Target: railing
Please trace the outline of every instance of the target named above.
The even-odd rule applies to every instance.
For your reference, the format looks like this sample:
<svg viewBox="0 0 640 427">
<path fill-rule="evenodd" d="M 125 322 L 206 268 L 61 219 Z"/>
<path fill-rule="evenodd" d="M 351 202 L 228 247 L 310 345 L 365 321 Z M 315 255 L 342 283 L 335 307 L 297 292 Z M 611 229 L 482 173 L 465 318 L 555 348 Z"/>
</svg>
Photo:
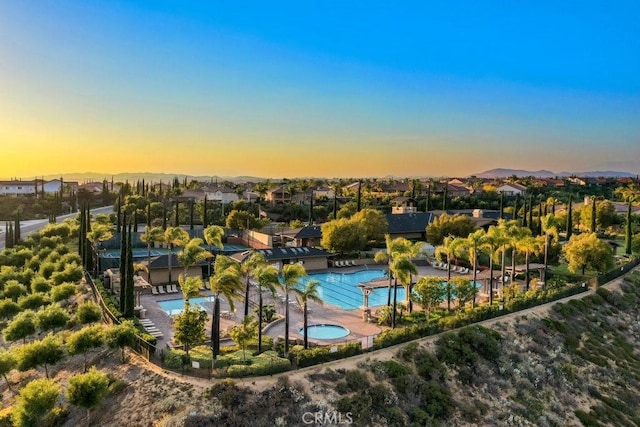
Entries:
<svg viewBox="0 0 640 427">
<path fill-rule="evenodd" d="M 640 257 L 638 257 L 621 266 L 602 274 L 597 275 L 597 285 L 600 286 L 625 274 L 640 264 Z"/>
</svg>

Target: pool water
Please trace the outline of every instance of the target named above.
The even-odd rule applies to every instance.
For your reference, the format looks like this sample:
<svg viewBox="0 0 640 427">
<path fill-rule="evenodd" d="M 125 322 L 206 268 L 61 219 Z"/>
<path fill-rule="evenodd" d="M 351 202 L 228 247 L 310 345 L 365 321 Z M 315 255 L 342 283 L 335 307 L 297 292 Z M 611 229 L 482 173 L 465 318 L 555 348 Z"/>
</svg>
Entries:
<svg viewBox="0 0 640 427">
<path fill-rule="evenodd" d="M 158 304 L 166 314 L 170 316 L 179 314 L 183 311 L 184 307 L 184 299 L 174 299 L 170 300 L 158 301 Z M 199 297 L 190 299 L 190 303 L 192 306 L 196 306 L 203 310 L 207 310 L 204 305 L 206 303 L 212 303 L 215 297 L 211 296 L 209 297 Z"/>
<path fill-rule="evenodd" d="M 360 284 L 384 279 L 386 276 L 383 270 L 378 269 L 374 270 L 363 270 L 353 273 L 337 273 L 333 272 L 317 273 L 312 273 L 302 280 L 303 285 L 308 280 L 316 280 L 320 283 L 318 293 L 323 302 L 340 308 L 346 310 L 353 310 L 362 306 L 363 302 L 363 295 L 361 290 L 357 286 Z M 388 287 L 375 288 L 369 295 L 369 307 L 375 307 L 387 305 L 389 289 Z M 405 300 L 405 289 L 398 284 L 396 298 L 398 303 Z M 479 289 L 483 284 L 478 281 L 476 285 Z M 391 301 L 393 301 L 393 287 L 391 290 Z"/>
<path fill-rule="evenodd" d="M 308 338 L 324 340 L 337 339 L 345 337 L 351 333 L 348 329 L 338 325 L 324 324 L 317 324 L 315 325 L 309 325 L 307 328 L 307 334 Z M 299 333 L 304 336 L 304 328 L 300 328 Z"/>
<path fill-rule="evenodd" d="M 377 269 L 375 270 L 364 270 L 353 273 L 336 273 L 332 272 L 318 273 L 312 273 L 302 280 L 303 284 L 308 280 L 316 280 L 320 283 L 318 291 L 319 295 L 323 302 L 340 308 L 346 310 L 351 310 L 359 308 L 363 303 L 363 295 L 361 290 L 357 286 L 362 283 L 384 279 L 385 275 L 383 270 Z M 380 288 L 374 290 L 369 297 L 369 306 L 379 306 L 387 304 L 387 288 Z M 404 289 L 398 287 L 397 301 L 402 301 L 404 298 Z"/>
</svg>

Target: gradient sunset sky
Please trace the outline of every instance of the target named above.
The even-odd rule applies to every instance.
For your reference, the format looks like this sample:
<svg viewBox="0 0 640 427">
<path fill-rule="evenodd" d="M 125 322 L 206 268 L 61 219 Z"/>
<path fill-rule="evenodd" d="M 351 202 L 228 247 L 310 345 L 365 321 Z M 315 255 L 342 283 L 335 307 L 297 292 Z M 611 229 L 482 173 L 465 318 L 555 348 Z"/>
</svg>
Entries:
<svg viewBox="0 0 640 427">
<path fill-rule="evenodd" d="M 309 0 L 258 2 L 79 0 L 1 0 L 0 5 L 0 178 L 28 177 L 75 172 L 157 172 L 218 176 L 252 175 L 266 177 L 463 176 L 497 167 L 556 171 L 616 170 L 640 173 L 640 1 L 480 1 L 414 2 Z"/>
</svg>

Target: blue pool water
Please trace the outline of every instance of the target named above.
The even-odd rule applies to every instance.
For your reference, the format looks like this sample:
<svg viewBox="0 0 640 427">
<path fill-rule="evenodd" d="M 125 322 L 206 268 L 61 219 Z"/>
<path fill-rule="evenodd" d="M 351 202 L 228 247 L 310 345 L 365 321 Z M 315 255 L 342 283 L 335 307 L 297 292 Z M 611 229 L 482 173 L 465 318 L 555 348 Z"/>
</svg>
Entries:
<svg viewBox="0 0 640 427">
<path fill-rule="evenodd" d="M 362 283 L 381 280 L 386 277 L 384 270 L 363 270 L 353 273 L 338 273 L 330 272 L 309 274 L 302 282 L 313 279 L 319 281 L 319 295 L 323 302 L 340 308 L 346 310 L 352 310 L 361 307 L 363 303 L 363 297 L 362 292 L 357 286 Z M 374 289 L 369 296 L 369 307 L 386 306 L 388 299 L 388 287 Z M 401 302 L 405 300 L 405 289 L 398 284 L 397 293 L 397 301 Z M 476 285 L 480 289 L 483 284 L 477 280 Z M 391 298 L 393 299 L 393 288 Z M 455 297 L 455 293 L 451 296 Z"/>
<path fill-rule="evenodd" d="M 345 337 L 351 333 L 348 329 L 338 325 L 324 324 L 318 324 L 316 325 L 309 325 L 307 328 L 307 334 L 308 338 L 324 340 L 336 339 Z M 304 335 L 304 327 L 299 330 L 300 335 Z"/>
<path fill-rule="evenodd" d="M 170 316 L 179 314 L 183 311 L 184 307 L 184 299 L 174 299 L 172 300 L 158 301 L 158 304 L 166 314 Z M 203 310 L 205 310 L 204 303 L 214 302 L 214 296 L 208 297 L 199 297 L 190 299 L 190 305 L 199 307 Z"/>
<path fill-rule="evenodd" d="M 362 283 L 384 279 L 385 275 L 384 270 L 364 270 L 353 273 L 338 273 L 330 272 L 309 274 L 306 280 L 317 280 L 320 282 L 319 289 L 319 296 L 325 303 L 339 307 L 346 310 L 352 310 L 360 307 L 363 303 L 363 295 L 361 291 L 357 286 Z M 388 288 L 376 288 L 369 296 L 369 307 L 387 305 L 387 300 Z M 397 292 L 397 301 L 403 301 L 405 297 L 405 293 L 404 288 L 398 287 Z"/>
</svg>

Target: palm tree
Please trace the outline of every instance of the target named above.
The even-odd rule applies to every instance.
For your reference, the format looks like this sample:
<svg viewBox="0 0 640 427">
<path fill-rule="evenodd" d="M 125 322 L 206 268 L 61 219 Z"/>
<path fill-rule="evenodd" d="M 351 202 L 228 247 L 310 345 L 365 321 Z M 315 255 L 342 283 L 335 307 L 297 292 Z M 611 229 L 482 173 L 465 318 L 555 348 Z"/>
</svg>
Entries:
<svg viewBox="0 0 640 427">
<path fill-rule="evenodd" d="M 257 251 L 253 251 L 241 264 L 241 271 L 244 275 L 246 279 L 245 286 L 245 296 L 244 317 L 248 316 L 249 312 L 249 302 L 250 284 L 250 280 L 252 276 L 255 278 L 260 269 L 264 267 L 267 263 L 265 258 L 262 253 Z"/>
<path fill-rule="evenodd" d="M 546 287 L 547 283 L 548 255 L 548 251 L 550 243 L 549 240 L 550 237 L 557 241 L 558 237 L 558 233 L 555 216 L 553 214 L 549 214 L 541 219 L 541 226 L 544 233 L 544 282 Z"/>
<path fill-rule="evenodd" d="M 304 348 L 308 349 L 308 300 L 314 301 L 320 304 L 324 304 L 320 296 L 319 289 L 320 282 L 317 280 L 307 280 L 304 287 L 302 289 L 296 288 L 291 289 L 299 296 L 299 302 L 302 306 L 303 310 L 303 326 Z"/>
<path fill-rule="evenodd" d="M 407 302 L 411 299 L 410 298 L 412 275 L 417 274 L 417 269 L 415 265 L 411 260 L 411 254 L 403 254 L 395 257 L 391 267 L 395 278 L 400 281 L 400 282 L 405 289 L 405 298 Z M 397 292 L 397 286 L 394 286 L 393 298 L 392 321 L 391 327 L 395 329 L 396 323 Z"/>
<path fill-rule="evenodd" d="M 482 241 L 481 247 L 481 251 L 489 256 L 489 302 L 491 306 L 493 303 L 493 271 L 494 273 L 493 265 L 494 257 L 503 244 L 503 237 L 497 227 L 491 226 Z"/>
<path fill-rule="evenodd" d="M 164 240 L 169 246 L 168 264 L 169 284 L 171 284 L 172 280 L 172 268 L 173 246 L 182 246 L 186 244 L 189 239 L 189 235 L 186 231 L 179 227 L 168 227 L 165 231 Z"/>
<path fill-rule="evenodd" d="M 275 266 L 266 264 L 266 262 L 253 273 L 257 279 L 259 292 L 258 313 L 259 322 L 258 333 L 258 353 L 262 353 L 262 333 L 263 311 L 263 289 L 270 291 L 272 295 L 275 294 L 275 288 L 280 285 L 279 278 L 279 274 L 278 270 Z"/>
<path fill-rule="evenodd" d="M 303 264 L 287 264 L 282 267 L 282 280 L 280 287 L 285 291 L 285 348 L 284 350 L 285 356 L 288 355 L 289 343 L 289 291 L 295 288 L 299 283 L 301 278 L 305 277 L 307 274 Z"/>
<path fill-rule="evenodd" d="M 164 242 L 164 230 L 160 227 L 151 227 L 147 226 L 145 229 L 145 233 L 142 234 L 141 239 L 143 242 L 147 243 L 148 255 L 148 267 L 151 263 L 151 247 L 153 243 L 158 242 Z M 147 271 L 147 280 L 150 285 L 151 283 L 151 274 L 149 268 Z"/>
<path fill-rule="evenodd" d="M 451 288 L 450 284 L 451 278 L 451 258 L 456 256 L 462 243 L 462 239 L 450 235 L 444 238 L 443 243 L 441 246 L 436 247 L 435 252 L 436 257 L 438 261 L 442 261 L 442 257 L 446 257 L 447 263 L 447 310 L 451 310 Z"/>
<path fill-rule="evenodd" d="M 211 335 L 213 359 L 214 363 L 220 351 L 220 295 L 224 296 L 227 300 L 231 311 L 235 311 L 234 301 L 241 298 L 242 287 L 243 288 L 240 278 L 240 273 L 239 264 L 233 260 L 225 256 L 217 256 L 215 263 L 214 275 L 209 278 L 212 292 L 214 296 L 214 304 Z"/>
<path fill-rule="evenodd" d="M 205 228 L 203 232 L 205 241 L 209 246 L 209 252 L 213 253 L 211 247 L 216 246 L 220 250 L 224 248 L 222 241 L 225 233 L 223 227 L 212 225 L 206 228 Z M 208 266 L 209 271 L 208 272 L 209 276 L 211 276 L 211 261 Z M 213 257 L 213 261 L 215 261 L 215 254 Z"/>
<path fill-rule="evenodd" d="M 473 282 L 475 287 L 477 279 L 477 263 L 478 251 L 480 248 L 484 238 L 486 232 L 481 228 L 470 234 L 467 238 L 465 244 L 467 248 L 469 253 L 469 257 L 473 267 Z M 475 306 L 475 297 L 473 303 Z"/>
<path fill-rule="evenodd" d="M 373 260 L 377 263 L 385 262 L 388 264 L 389 278 L 387 306 L 391 306 L 391 293 L 393 277 L 392 274 L 391 266 L 395 257 L 403 254 L 414 253 L 416 252 L 418 247 L 405 238 L 400 237 L 392 240 L 389 234 L 385 234 L 386 252 L 377 252 Z"/>
<path fill-rule="evenodd" d="M 186 279 L 190 267 L 197 265 L 213 256 L 211 253 L 202 247 L 203 240 L 199 238 L 193 238 L 187 242 L 177 256 L 179 262 L 184 267 L 184 271 L 182 277 Z"/>
<path fill-rule="evenodd" d="M 510 226 L 508 221 L 502 220 L 498 220 L 498 226 L 492 229 L 492 236 L 500 245 L 499 249 L 501 258 L 501 285 L 504 286 L 504 282 L 506 271 L 506 253 L 511 240 L 510 232 L 509 228 Z"/>
<path fill-rule="evenodd" d="M 515 277 L 516 273 L 516 265 L 517 255 L 519 251 L 518 247 L 519 241 L 531 235 L 530 229 L 523 227 L 519 226 L 517 219 L 510 221 L 507 229 L 507 233 L 510 239 L 509 246 L 511 249 L 511 276 L 512 282 Z"/>
<path fill-rule="evenodd" d="M 525 283 L 526 291 L 530 290 L 529 289 L 529 276 L 530 254 L 539 252 L 540 248 L 540 241 L 535 238 L 529 234 L 518 240 L 517 245 L 517 250 L 525 253 Z"/>
</svg>

